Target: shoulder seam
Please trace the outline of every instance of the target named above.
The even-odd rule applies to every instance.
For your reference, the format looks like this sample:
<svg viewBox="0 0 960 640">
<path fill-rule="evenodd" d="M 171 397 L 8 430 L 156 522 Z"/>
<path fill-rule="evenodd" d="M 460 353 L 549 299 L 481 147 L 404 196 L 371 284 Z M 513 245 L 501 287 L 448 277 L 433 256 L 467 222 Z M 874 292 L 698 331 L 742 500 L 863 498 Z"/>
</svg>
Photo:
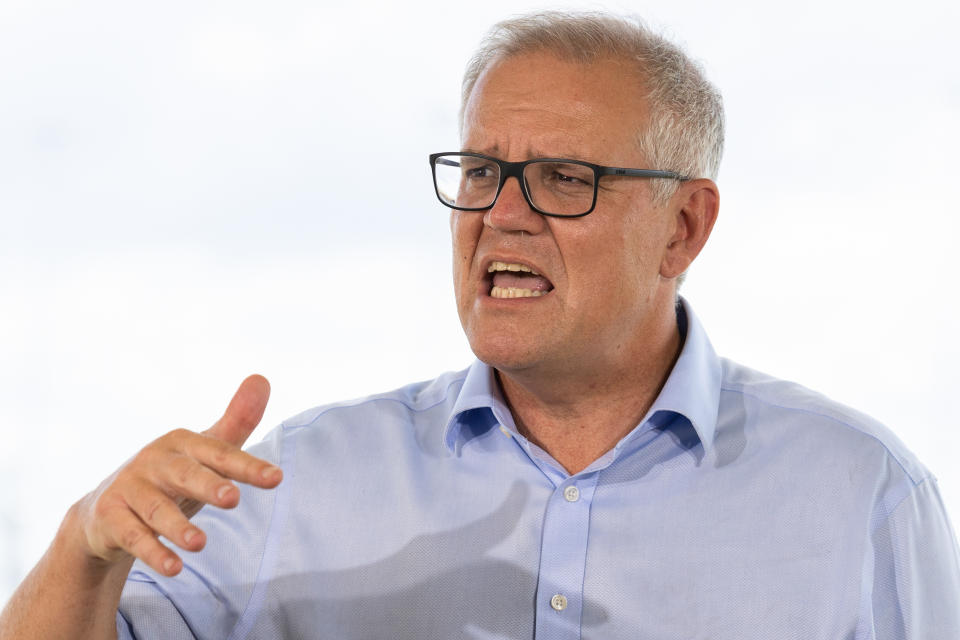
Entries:
<svg viewBox="0 0 960 640">
<path fill-rule="evenodd" d="M 739 394 L 750 397 L 769 406 L 791 411 L 803 413 L 827 419 L 874 440 L 882 447 L 889 457 L 893 459 L 915 487 L 922 483 L 930 476 L 928 475 L 917 478 L 908 470 L 901 459 L 880 438 L 834 416 L 828 414 L 799 407 L 778 404 L 756 394 L 740 389 L 733 388 L 721 385 L 720 390 Z"/>
<path fill-rule="evenodd" d="M 910 496 L 915 494 L 918 489 L 924 484 L 930 481 L 936 482 L 936 480 L 931 474 L 923 478 L 918 482 L 915 483 L 890 507 L 884 517 L 885 520 L 889 520 L 899 508 Z M 871 528 L 875 530 L 879 523 L 878 523 Z"/>
<path fill-rule="evenodd" d="M 300 424 L 290 424 L 286 421 L 280 424 L 282 431 L 287 432 L 311 426 L 318 420 L 328 413 L 338 409 L 345 409 L 358 407 L 366 404 L 375 403 L 383 401 L 394 402 L 401 404 L 411 411 L 416 412 L 422 412 L 433 408 L 445 402 L 449 396 L 450 387 L 458 382 L 462 383 L 465 377 L 457 377 L 449 382 L 445 388 L 442 398 L 436 402 L 427 406 L 421 407 L 414 406 L 402 399 L 383 395 L 364 398 L 351 402 L 334 404 L 325 408 L 319 412 L 308 422 Z"/>
</svg>

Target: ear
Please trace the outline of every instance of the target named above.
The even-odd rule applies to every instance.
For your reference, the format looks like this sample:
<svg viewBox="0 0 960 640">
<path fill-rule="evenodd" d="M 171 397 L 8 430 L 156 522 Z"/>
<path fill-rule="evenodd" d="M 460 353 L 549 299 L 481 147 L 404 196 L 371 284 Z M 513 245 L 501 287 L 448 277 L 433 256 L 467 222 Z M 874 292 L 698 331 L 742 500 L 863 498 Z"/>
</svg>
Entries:
<svg viewBox="0 0 960 640">
<path fill-rule="evenodd" d="M 666 206 L 673 219 L 674 228 L 673 233 L 666 248 L 660 268 L 660 275 L 665 278 L 676 278 L 685 272 L 704 246 L 711 232 L 717 217 L 719 206 L 719 192 L 715 183 L 708 179 L 699 179 L 682 183 Z"/>
</svg>

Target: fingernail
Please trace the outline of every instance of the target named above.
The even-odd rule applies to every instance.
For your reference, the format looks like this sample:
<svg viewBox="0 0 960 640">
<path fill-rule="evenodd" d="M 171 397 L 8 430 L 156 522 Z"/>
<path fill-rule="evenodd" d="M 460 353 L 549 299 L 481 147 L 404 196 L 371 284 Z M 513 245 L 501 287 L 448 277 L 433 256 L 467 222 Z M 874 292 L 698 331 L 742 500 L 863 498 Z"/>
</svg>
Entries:
<svg viewBox="0 0 960 640">
<path fill-rule="evenodd" d="M 183 538 L 186 544 L 190 544 L 191 541 L 196 537 L 197 531 L 194 529 L 188 529 L 184 534 Z"/>
<path fill-rule="evenodd" d="M 279 476 L 282 472 L 280 468 L 272 465 L 265 468 L 261 473 L 261 477 L 266 480 L 271 480 Z"/>
<path fill-rule="evenodd" d="M 168 573 L 172 572 L 176 562 L 173 558 L 167 558 L 162 564 L 164 571 Z"/>
<path fill-rule="evenodd" d="M 229 485 L 225 485 L 218 489 L 217 493 L 217 497 L 220 501 L 224 500 L 227 495 L 233 488 L 233 486 L 228 484 Z"/>
</svg>

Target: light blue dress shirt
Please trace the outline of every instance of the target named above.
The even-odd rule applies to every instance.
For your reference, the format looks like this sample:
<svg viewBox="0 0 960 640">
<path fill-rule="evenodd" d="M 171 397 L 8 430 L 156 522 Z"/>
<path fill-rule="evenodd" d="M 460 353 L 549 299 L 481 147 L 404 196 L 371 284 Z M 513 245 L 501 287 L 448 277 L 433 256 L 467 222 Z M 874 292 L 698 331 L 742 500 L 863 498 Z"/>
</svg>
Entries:
<svg viewBox="0 0 960 640">
<path fill-rule="evenodd" d="M 386 638 L 746 640 L 955 640 L 960 638 L 960 554 L 932 476 L 889 430 L 867 417 L 797 385 L 774 379 L 718 357 L 686 303 L 686 336 L 682 352 L 653 407 L 635 429 L 587 469 L 570 477 L 551 456 L 519 434 L 490 368 L 478 361 L 465 371 L 360 400 L 316 408 L 285 422 L 250 452 L 283 466 L 286 479 L 273 491 L 244 487 L 239 508 L 227 511 L 207 507 L 194 519 L 209 535 L 205 551 L 185 555 L 186 569 L 170 580 L 137 563 L 126 584 L 117 621 L 121 638 Z"/>
</svg>

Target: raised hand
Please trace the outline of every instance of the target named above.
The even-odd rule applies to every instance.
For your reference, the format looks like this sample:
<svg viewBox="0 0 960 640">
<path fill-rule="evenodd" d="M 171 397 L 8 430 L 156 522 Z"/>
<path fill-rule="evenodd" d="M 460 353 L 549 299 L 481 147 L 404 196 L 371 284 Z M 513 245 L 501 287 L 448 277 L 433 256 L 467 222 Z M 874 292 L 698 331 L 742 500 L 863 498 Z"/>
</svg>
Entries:
<svg viewBox="0 0 960 640">
<path fill-rule="evenodd" d="M 177 574 L 182 568 L 181 558 L 156 538 L 161 535 L 183 549 L 193 551 L 201 550 L 206 542 L 205 533 L 188 521 L 205 504 L 230 509 L 238 504 L 240 493 L 233 480 L 264 488 L 273 488 L 281 482 L 283 472 L 274 465 L 243 452 L 240 448 L 261 419 L 269 396 L 270 385 L 263 376 L 253 375 L 243 381 L 221 418 L 209 429 L 201 433 L 178 429 L 159 438 L 147 446 L 78 503 L 78 514 L 87 553 L 110 564 L 139 558 L 156 571 L 169 576 Z"/>
</svg>

